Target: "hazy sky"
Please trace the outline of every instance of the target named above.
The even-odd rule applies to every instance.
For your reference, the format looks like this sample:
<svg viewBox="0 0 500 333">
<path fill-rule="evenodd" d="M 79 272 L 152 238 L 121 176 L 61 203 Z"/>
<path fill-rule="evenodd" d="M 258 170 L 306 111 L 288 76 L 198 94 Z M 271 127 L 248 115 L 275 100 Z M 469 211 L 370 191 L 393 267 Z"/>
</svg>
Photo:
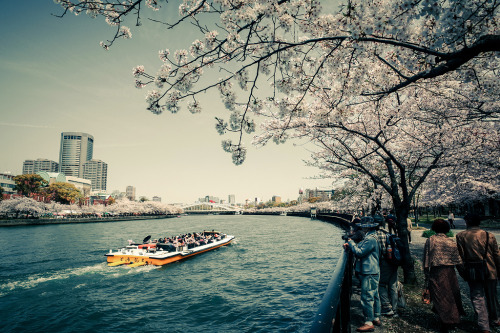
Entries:
<svg viewBox="0 0 500 333">
<path fill-rule="evenodd" d="M 310 178 L 318 174 L 317 169 L 304 166 L 303 160 L 309 158 L 311 146 L 295 145 L 291 142 L 283 145 L 270 144 L 262 148 L 248 147 L 252 138 L 248 137 L 244 141 L 249 149 L 246 162 L 238 167 L 233 164 L 230 155 L 223 151 L 220 144 L 225 137 L 219 136 L 215 130 L 215 116 L 229 114 L 220 102 L 216 90 L 203 98 L 205 108 L 201 114 L 193 115 L 184 107 L 178 114 L 164 113 L 158 117 L 146 110 L 145 96 L 147 89 L 139 90 L 134 87 L 133 66 L 144 65 L 155 73 L 161 64 L 157 54 L 160 49 L 187 48 L 196 37 L 194 31 L 178 30 L 175 35 L 165 31 L 158 25 L 145 24 L 139 29 L 130 25 L 134 37 L 130 40 L 121 40 L 106 52 L 99 45 L 99 41 L 109 39 L 114 32 L 101 18 L 92 20 L 86 15 L 58 18 L 52 15 L 61 13 L 61 9 L 50 0 L 4 1 L 0 16 L 0 172 L 21 173 L 23 161 L 27 159 L 47 158 L 58 162 L 59 156 L 60 133 L 66 131 L 86 132 L 94 136 L 94 157 L 108 163 L 108 191 L 119 190 L 124 192 L 127 185 L 135 186 L 138 196 L 160 196 L 165 203 L 190 203 L 208 194 L 227 200 L 228 194 L 235 194 L 237 203 L 258 197 L 265 201 L 278 194 L 284 200 L 297 198 L 299 188 L 313 188 L 330 189 L 331 180 L 315 180 Z"/>
</svg>

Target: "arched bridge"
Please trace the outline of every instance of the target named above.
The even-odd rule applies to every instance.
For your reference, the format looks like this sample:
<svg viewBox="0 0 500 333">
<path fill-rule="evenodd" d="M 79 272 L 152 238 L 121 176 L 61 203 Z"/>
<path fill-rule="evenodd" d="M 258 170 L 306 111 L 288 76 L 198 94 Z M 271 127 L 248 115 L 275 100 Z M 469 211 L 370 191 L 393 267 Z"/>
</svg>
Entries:
<svg viewBox="0 0 500 333">
<path fill-rule="evenodd" d="M 231 214 L 231 213 L 236 214 L 240 214 L 242 210 L 240 207 L 232 205 L 227 204 L 223 204 L 204 202 L 195 202 L 197 203 L 185 204 L 180 207 L 187 213 L 196 213 L 201 214 L 203 213 L 208 214 L 212 213 Z"/>
</svg>

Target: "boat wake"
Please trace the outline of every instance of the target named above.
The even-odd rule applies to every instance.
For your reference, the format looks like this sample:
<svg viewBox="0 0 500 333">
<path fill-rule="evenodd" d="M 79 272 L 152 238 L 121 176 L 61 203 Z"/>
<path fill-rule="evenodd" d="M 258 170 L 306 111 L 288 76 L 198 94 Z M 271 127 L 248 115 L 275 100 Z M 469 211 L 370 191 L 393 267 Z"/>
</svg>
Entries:
<svg viewBox="0 0 500 333">
<path fill-rule="evenodd" d="M 60 280 L 65 280 L 91 274 L 99 274 L 104 276 L 119 277 L 128 274 L 135 274 L 148 272 L 158 268 L 154 266 L 144 266 L 137 269 L 131 269 L 124 266 L 124 269 L 114 270 L 111 273 L 105 262 L 99 264 L 77 268 L 74 268 L 58 271 L 31 275 L 18 280 L 12 280 L 0 284 L 0 298 L 13 292 L 21 290 L 26 290 L 36 288 L 44 284 Z M 78 282 L 74 288 L 80 288 L 86 285 Z"/>
</svg>

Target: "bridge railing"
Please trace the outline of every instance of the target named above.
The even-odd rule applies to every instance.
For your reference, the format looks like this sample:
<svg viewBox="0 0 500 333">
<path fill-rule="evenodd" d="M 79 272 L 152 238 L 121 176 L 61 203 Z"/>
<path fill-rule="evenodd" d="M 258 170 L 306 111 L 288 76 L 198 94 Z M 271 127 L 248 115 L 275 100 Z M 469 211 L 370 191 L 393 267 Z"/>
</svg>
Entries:
<svg viewBox="0 0 500 333">
<path fill-rule="evenodd" d="M 311 333 L 351 333 L 350 317 L 352 282 L 352 277 L 354 258 L 351 251 L 343 251 L 337 263 L 331 279 L 316 315 L 312 326 L 310 330 Z M 350 219 L 346 216 L 324 215 L 318 214 L 317 218 L 323 220 L 337 224 L 347 229 Z"/>
</svg>

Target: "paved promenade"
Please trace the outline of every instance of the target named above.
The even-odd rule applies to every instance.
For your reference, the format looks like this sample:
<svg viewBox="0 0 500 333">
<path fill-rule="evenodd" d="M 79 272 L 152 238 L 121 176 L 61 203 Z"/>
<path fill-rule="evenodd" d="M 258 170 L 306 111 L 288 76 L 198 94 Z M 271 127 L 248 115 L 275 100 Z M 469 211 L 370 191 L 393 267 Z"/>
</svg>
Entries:
<svg viewBox="0 0 500 333">
<path fill-rule="evenodd" d="M 412 333 L 439 332 L 439 323 L 436 316 L 431 310 L 432 306 L 423 304 L 419 299 L 409 297 L 407 300 L 407 307 L 399 311 L 400 316 L 397 318 L 392 318 L 382 317 L 382 326 L 375 328 L 375 332 L 392 333 Z M 417 273 L 417 286 L 413 288 L 413 294 L 421 292 L 423 285 L 423 275 L 420 268 L 422 263 L 423 249 L 426 239 L 422 235 L 423 229 L 412 231 L 412 242 L 410 245 L 410 249 L 415 260 L 415 266 Z M 476 323 L 473 311 L 469 297 L 469 289 L 467 283 L 459 277 L 458 278 L 461 290 L 463 305 L 468 315 L 462 318 L 462 322 L 456 329 L 450 332 L 463 333 L 471 333 L 476 332 Z M 351 328 L 352 332 L 356 332 L 356 328 L 363 324 L 363 317 L 360 304 L 360 294 L 359 283 L 353 280 L 353 291 L 351 317 Z M 456 229 L 451 229 L 454 234 L 466 229 L 465 221 L 458 217 L 455 221 Z M 500 229 L 486 229 L 496 235 L 497 240 L 500 241 Z M 500 332 L 500 329 L 492 329 L 492 332 Z M 400 280 L 402 280 L 402 272 L 400 268 Z"/>
</svg>

